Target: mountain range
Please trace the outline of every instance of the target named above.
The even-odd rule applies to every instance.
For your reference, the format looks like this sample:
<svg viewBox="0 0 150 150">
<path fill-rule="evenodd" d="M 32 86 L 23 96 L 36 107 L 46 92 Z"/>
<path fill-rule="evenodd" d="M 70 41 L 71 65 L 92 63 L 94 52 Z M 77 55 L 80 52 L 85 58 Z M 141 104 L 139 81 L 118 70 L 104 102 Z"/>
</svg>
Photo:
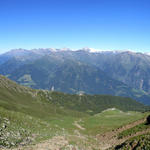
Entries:
<svg viewBox="0 0 150 150">
<path fill-rule="evenodd" d="M 20 84 L 33 88 L 38 89 L 42 89 L 59 91 L 73 94 L 77 93 L 79 94 L 83 93 L 88 94 L 104 94 L 127 97 L 130 97 L 145 104 L 150 104 L 150 58 L 149 54 L 136 52 L 126 51 L 95 51 L 92 49 L 86 48 L 77 50 L 63 49 L 53 49 L 36 49 L 30 50 L 20 49 L 12 50 L 6 53 L 0 55 L 0 74 L 4 75 Z"/>
</svg>

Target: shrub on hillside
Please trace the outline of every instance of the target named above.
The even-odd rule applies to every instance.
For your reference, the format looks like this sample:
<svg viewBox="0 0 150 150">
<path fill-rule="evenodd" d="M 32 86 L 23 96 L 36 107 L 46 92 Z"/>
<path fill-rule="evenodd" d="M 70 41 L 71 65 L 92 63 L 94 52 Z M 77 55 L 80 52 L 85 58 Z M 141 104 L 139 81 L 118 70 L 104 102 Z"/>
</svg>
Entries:
<svg viewBox="0 0 150 150">
<path fill-rule="evenodd" d="M 147 124 L 150 124 L 150 114 L 147 118 Z"/>
</svg>

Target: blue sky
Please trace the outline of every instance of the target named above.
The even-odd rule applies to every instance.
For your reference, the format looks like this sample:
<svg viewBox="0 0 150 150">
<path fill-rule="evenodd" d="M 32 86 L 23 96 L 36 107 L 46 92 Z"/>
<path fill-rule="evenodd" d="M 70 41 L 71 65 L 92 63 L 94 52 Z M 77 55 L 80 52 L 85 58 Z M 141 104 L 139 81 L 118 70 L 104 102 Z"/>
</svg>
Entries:
<svg viewBox="0 0 150 150">
<path fill-rule="evenodd" d="M 0 0 L 0 53 L 11 49 L 20 48 L 32 49 L 33 48 L 62 48 L 66 47 L 76 49 L 84 47 L 88 47 L 92 48 L 108 50 L 122 50 L 129 49 L 137 51 L 150 51 L 150 0 Z"/>
</svg>

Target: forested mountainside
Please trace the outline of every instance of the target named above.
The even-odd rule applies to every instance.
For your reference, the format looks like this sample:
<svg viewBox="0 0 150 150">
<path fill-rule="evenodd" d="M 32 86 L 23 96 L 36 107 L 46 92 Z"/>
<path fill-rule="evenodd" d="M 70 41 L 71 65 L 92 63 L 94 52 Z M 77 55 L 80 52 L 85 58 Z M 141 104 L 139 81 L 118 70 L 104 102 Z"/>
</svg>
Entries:
<svg viewBox="0 0 150 150">
<path fill-rule="evenodd" d="M 135 99 L 146 104 L 150 104 L 149 85 L 150 56 L 147 54 L 138 53 L 126 51 L 124 52 L 113 52 L 109 51 L 103 52 L 97 52 L 91 53 L 89 49 L 74 51 L 69 50 L 65 51 L 56 49 L 50 49 L 24 50 L 14 50 L 6 53 L 0 56 L 1 63 L 0 68 L 0 73 L 19 83 L 33 88 L 40 89 L 50 89 L 54 86 L 54 90 L 69 93 L 76 93 L 99 94 L 108 94 L 118 96 L 130 97 Z"/>
</svg>

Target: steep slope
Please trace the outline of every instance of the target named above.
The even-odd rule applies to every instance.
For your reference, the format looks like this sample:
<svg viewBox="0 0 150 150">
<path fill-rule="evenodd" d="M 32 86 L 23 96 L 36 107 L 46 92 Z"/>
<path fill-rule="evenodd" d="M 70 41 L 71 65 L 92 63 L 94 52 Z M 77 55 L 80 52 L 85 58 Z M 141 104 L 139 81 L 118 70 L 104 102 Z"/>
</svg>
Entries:
<svg viewBox="0 0 150 150">
<path fill-rule="evenodd" d="M 0 55 L 0 71 L 1 71 L 2 68 L 4 70 L 1 72 L 0 73 L 2 74 L 6 74 L 8 70 L 8 74 L 9 73 L 15 70 L 18 66 L 18 63 L 21 67 L 21 65 L 29 63 L 42 57 L 49 54 L 50 52 L 49 48 L 48 50 L 42 49 L 32 50 L 28 51 L 30 50 L 20 49 L 14 49 L 12 50 Z M 9 68 L 11 68 L 10 72 L 9 69 Z M 17 65 L 14 64 L 17 63 Z M 5 69 L 3 68 L 6 67 Z"/>
<path fill-rule="evenodd" d="M 131 87 L 149 92 L 149 88 L 150 86 L 149 82 L 150 71 L 149 73 L 150 67 L 150 56 L 146 54 L 133 52 L 127 51 L 114 51 L 92 52 L 91 54 L 90 49 L 86 48 L 88 49 L 83 49 L 76 51 L 65 51 L 59 52 L 59 51 L 54 54 L 58 56 L 58 57 L 71 58 L 71 59 L 85 63 L 99 67 L 102 70 L 108 75 L 109 75 L 116 80 L 118 80 L 125 83 L 126 84 Z M 50 55 L 54 55 L 52 52 Z"/>
<path fill-rule="evenodd" d="M 9 148 L 12 147 L 20 145 L 25 145 L 46 139 L 57 135 L 57 134 L 61 135 L 65 132 L 62 128 L 56 126 L 55 119 L 59 122 L 60 118 L 64 120 L 65 120 L 70 120 L 69 125 L 71 127 L 73 126 L 71 125 L 73 121 L 79 118 L 85 117 L 88 115 L 83 113 L 62 108 L 59 107 L 49 101 L 48 102 L 48 97 L 42 98 L 38 92 L 40 91 L 33 90 L 29 88 L 18 85 L 14 82 L 9 80 L 6 78 L 2 76 L 0 76 L 0 131 L 0 148 L 7 147 Z M 68 122 L 66 121 L 66 123 L 64 123 L 64 126 L 67 126 Z M 39 92 L 42 93 L 46 93 L 43 91 Z M 65 131 L 68 132 L 70 131 Z"/>
<path fill-rule="evenodd" d="M 144 119 L 142 123 L 138 121 L 139 123 L 135 126 L 131 126 L 131 127 L 126 129 L 125 127 L 124 130 L 120 133 L 118 137 L 118 141 L 119 141 L 121 142 L 117 142 L 115 147 L 114 145 L 113 148 L 109 148 L 112 150 L 119 150 L 134 149 L 132 150 L 137 149 L 146 149 L 146 150 L 150 148 L 150 141 L 149 143 L 150 137 L 150 127 L 146 122 Z M 117 144 L 118 143 L 118 146 Z"/>
<path fill-rule="evenodd" d="M 150 133 L 146 133 L 148 134 L 144 134 L 137 136 L 136 136 L 128 140 L 120 145 L 117 146 L 113 149 L 117 150 L 121 150 L 132 149 L 140 149 L 138 150 L 143 149 L 147 150 L 150 149 Z"/>
<path fill-rule="evenodd" d="M 17 50 L 12 50 L 0 55 L 0 65 L 4 63 L 13 58 L 22 58 L 20 57 L 25 58 L 29 56 L 31 56 L 29 55 L 33 53 L 29 51 L 24 49 L 15 49 Z"/>
<path fill-rule="evenodd" d="M 105 72 L 109 72 L 115 80 L 116 79 L 117 79 L 134 88 L 143 90 L 147 92 L 149 92 L 150 84 L 150 77 L 149 79 L 150 73 L 150 56 L 142 54 L 143 53 L 122 52 L 124 53 L 119 53 L 115 55 L 111 55 L 111 59 L 108 58 L 108 56 L 100 56 L 100 58 L 103 57 L 103 61 L 102 59 L 99 59 L 99 61 L 97 65 Z"/>
<path fill-rule="evenodd" d="M 27 63 L 29 61 L 24 60 L 20 60 L 16 58 L 12 58 L 10 59 L 4 63 L 0 65 L 0 74 L 8 76 L 15 70 L 19 68 L 21 66 Z"/>
<path fill-rule="evenodd" d="M 7 108 L 14 111 L 28 112 L 30 116 L 30 114 L 35 115 L 33 114 L 47 117 L 45 116 L 48 116 L 41 113 L 38 113 L 39 109 L 37 108 L 42 107 L 40 108 L 50 113 L 54 112 L 55 109 L 56 111 L 57 106 L 59 107 L 61 106 L 71 110 L 75 110 L 88 113 L 88 109 L 89 110 L 95 114 L 100 112 L 108 108 L 116 107 L 117 108 L 124 111 L 135 110 L 139 111 L 143 111 L 149 108 L 129 98 L 117 97 L 113 96 L 101 95 L 77 95 L 65 94 L 57 92 L 38 90 L 33 90 L 29 88 L 21 86 L 2 76 L 0 76 L 0 105 L 7 109 Z M 46 104 L 48 105 L 41 106 L 40 101 Z M 62 112 L 63 114 L 63 108 L 62 110 L 61 114 Z M 61 109 L 58 110 L 61 111 Z M 32 110 L 32 112 L 29 111 Z"/>
<path fill-rule="evenodd" d="M 39 91 L 33 90 L 29 88 L 21 86 L 10 80 L 2 76 L 0 76 L 0 106 L 6 109 L 23 113 L 37 117 L 41 117 L 44 119 L 51 114 L 56 115 L 58 114 L 52 112 L 56 112 L 57 109 L 60 114 L 66 114 L 65 110 L 60 108 L 57 108 L 57 106 L 56 106 L 48 101 L 47 98 L 43 99 L 42 100 L 41 95 L 38 95 L 39 92 L 46 93 L 43 91 Z M 40 111 L 39 113 L 39 109 L 40 107 Z M 42 103 L 43 105 L 40 104 Z"/>
<path fill-rule="evenodd" d="M 146 117 L 144 118 L 128 124 L 111 131 L 107 132 L 106 132 L 103 134 L 97 135 L 98 139 L 100 142 L 100 146 L 101 150 L 125 150 L 129 149 L 134 150 L 139 149 L 149 149 L 149 143 L 150 127 L 147 123 L 146 125 Z M 150 113 L 148 112 L 147 111 L 147 115 L 145 113 L 145 117 Z"/>
<path fill-rule="evenodd" d="M 96 52 L 92 53 L 91 54 L 90 49 L 82 50 L 81 48 L 81 50 L 73 52 L 62 52 L 61 56 L 62 55 L 66 57 L 69 57 L 78 61 L 79 61 L 96 66 L 98 67 L 106 73 L 106 74 L 111 75 L 111 77 L 117 80 L 121 81 L 131 87 L 138 89 L 143 90 L 149 93 L 150 87 L 150 77 L 149 79 L 150 74 L 149 69 L 150 71 L 150 55 L 145 54 L 141 53 L 132 52 L 128 51 L 110 51 Z"/>
</svg>

